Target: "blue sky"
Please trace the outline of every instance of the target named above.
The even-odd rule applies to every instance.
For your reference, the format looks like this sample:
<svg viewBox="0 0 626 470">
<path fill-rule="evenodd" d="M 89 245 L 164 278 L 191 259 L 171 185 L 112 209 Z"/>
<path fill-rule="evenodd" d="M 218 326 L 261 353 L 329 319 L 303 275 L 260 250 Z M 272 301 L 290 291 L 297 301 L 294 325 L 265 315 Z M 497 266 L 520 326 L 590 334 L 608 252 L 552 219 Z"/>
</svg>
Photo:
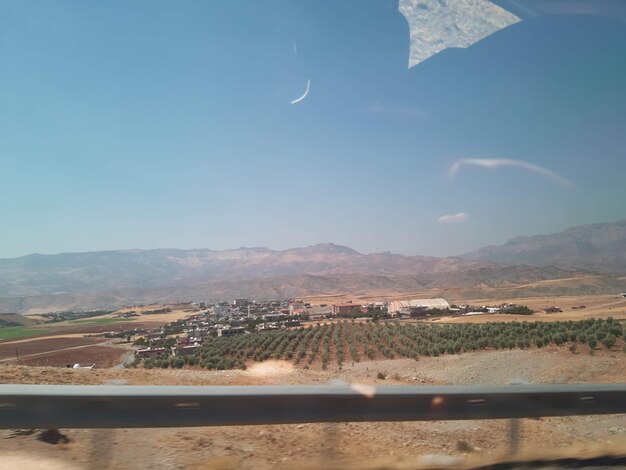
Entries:
<svg viewBox="0 0 626 470">
<path fill-rule="evenodd" d="M 408 70 L 409 29 L 405 19 L 386 2 L 198 2 L 62 2 L 25 1 L 0 4 L 0 258 L 33 253 L 159 247 L 223 249 L 241 246 L 265 246 L 276 249 L 333 241 L 364 252 L 389 251 L 411 254 L 454 255 L 519 235 L 552 232 L 583 223 L 614 221 L 626 217 L 626 26 L 601 17 L 545 17 L 519 22 L 465 49 L 447 49 Z M 573 183 L 571 188 L 520 167 L 464 165 L 451 179 L 448 172 L 455 161 L 468 158 L 518 160 L 545 167 Z M 466 212 L 466 221 L 448 224 L 437 221 L 440 216 Z M 310 79 L 310 93 L 298 104 L 289 103 L 303 93 Z"/>
</svg>

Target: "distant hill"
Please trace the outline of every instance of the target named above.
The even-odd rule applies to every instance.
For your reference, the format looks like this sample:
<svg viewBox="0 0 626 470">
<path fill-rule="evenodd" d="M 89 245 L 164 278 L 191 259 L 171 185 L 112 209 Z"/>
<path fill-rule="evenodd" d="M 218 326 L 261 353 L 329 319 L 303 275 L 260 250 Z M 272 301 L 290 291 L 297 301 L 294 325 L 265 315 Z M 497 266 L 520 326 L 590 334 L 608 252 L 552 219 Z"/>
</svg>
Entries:
<svg viewBox="0 0 626 470">
<path fill-rule="evenodd" d="M 127 304 L 190 300 L 212 301 L 244 297 L 259 299 L 297 297 L 326 294 L 379 295 L 413 292 L 467 299 L 484 297 L 505 298 L 509 296 L 613 293 L 626 289 L 626 220 L 614 223 L 585 225 L 554 234 L 515 238 L 501 246 L 489 246 L 460 257 L 443 258 L 385 253 L 362 254 L 348 247 L 329 243 L 277 251 L 261 247 L 217 251 L 208 249 L 180 250 L 176 249 L 126 250 L 48 255 L 35 254 L 17 258 L 0 260 L 0 312 L 24 313 L 57 310 L 84 310 L 119 307 Z"/>
<path fill-rule="evenodd" d="M 618 222 L 577 226 L 556 234 L 518 237 L 510 240 L 501 246 L 488 246 L 464 255 L 465 259 L 477 261 L 486 261 L 500 264 L 513 265 L 522 264 L 536 266 L 557 266 L 568 269 L 584 270 L 616 274 L 626 274 L 626 219 Z"/>
<path fill-rule="evenodd" d="M 151 250 L 128 250 L 48 255 L 34 254 L 18 258 L 0 260 L 0 297 L 11 297 L 71 294 L 117 290 L 187 285 L 210 281 L 227 281 L 299 275 L 326 275 L 349 274 L 397 276 L 434 272 L 463 270 L 489 265 L 490 263 L 454 258 L 445 258 L 406 256 L 388 253 L 362 254 L 344 246 L 329 243 L 278 251 L 262 248 L 242 248 L 220 251 L 204 249 L 192 250 L 161 249 Z"/>
<path fill-rule="evenodd" d="M 204 249 L 192 250 L 159 249 L 155 250 L 128 250 L 50 255 L 35 254 L 13 259 L 0 259 L 0 311 L 24 313 L 57 310 L 88 310 L 102 308 L 114 308 L 129 304 L 191 300 L 213 301 L 243 297 L 258 299 L 282 298 L 325 294 L 386 295 L 405 292 L 454 293 L 465 296 L 489 296 L 516 291 L 520 286 L 533 292 L 561 292 L 558 283 L 543 285 L 544 281 L 574 278 L 561 290 L 583 292 L 621 289 L 621 284 L 606 280 L 578 281 L 589 275 L 578 270 L 553 267 L 503 266 L 487 261 L 452 257 L 442 258 L 385 253 L 363 254 L 344 246 L 329 243 L 278 251 L 265 248 L 242 248 L 220 251 Z"/>
<path fill-rule="evenodd" d="M 242 297 L 261 300 L 268 299 L 339 294 L 348 294 L 356 296 L 378 296 L 385 297 L 400 293 L 419 292 L 428 297 L 443 295 L 452 298 L 501 298 L 530 295 L 559 295 L 571 293 L 608 293 L 626 289 L 626 282 L 600 276 L 584 276 L 557 268 L 542 268 L 519 266 L 503 267 L 492 265 L 468 270 L 432 272 L 411 275 L 393 276 L 358 274 L 337 274 L 315 275 L 307 274 L 235 280 L 213 280 L 195 283 L 188 282 L 173 286 L 129 288 L 87 292 L 0 298 L 0 311 L 5 310 L 17 311 L 21 313 L 39 313 L 52 310 L 90 310 L 100 308 L 117 308 L 125 305 L 194 300 L 208 301 L 225 300 Z"/>
<path fill-rule="evenodd" d="M 0 313 L 0 327 L 4 327 L 27 326 L 25 327 L 33 326 L 37 324 L 33 319 L 14 313 Z"/>
</svg>

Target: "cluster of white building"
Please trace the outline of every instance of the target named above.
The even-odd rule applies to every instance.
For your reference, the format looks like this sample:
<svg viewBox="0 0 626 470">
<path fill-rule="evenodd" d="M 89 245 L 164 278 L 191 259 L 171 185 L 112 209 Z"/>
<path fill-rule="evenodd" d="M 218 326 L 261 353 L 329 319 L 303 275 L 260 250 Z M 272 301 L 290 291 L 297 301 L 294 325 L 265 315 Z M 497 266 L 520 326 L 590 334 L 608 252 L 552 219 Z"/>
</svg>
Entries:
<svg viewBox="0 0 626 470">
<path fill-rule="evenodd" d="M 436 309 L 445 310 L 450 310 L 450 305 L 444 298 L 434 298 L 432 299 L 423 299 L 401 300 L 393 301 L 388 304 L 388 312 L 390 315 L 409 316 L 418 316 L 421 314 L 425 314 L 430 310 Z"/>
</svg>

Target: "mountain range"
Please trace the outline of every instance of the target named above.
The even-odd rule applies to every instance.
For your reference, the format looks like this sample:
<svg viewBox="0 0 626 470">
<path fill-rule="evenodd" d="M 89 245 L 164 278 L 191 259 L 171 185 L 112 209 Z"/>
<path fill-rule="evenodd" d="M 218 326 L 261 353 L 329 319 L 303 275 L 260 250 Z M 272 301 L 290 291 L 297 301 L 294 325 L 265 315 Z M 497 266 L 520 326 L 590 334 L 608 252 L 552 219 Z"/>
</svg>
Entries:
<svg viewBox="0 0 626 470">
<path fill-rule="evenodd" d="M 626 274 L 626 220 L 614 223 L 587 225 L 573 228 L 557 234 L 515 238 L 500 246 L 489 246 L 459 257 L 408 256 L 390 253 L 362 254 L 348 247 L 329 243 L 278 251 L 260 247 L 217 251 L 206 249 L 184 250 L 170 249 L 106 251 L 49 255 L 34 254 L 12 259 L 0 259 L 0 310 L 23 313 L 52 310 L 112 308 L 128 304 L 185 300 L 211 301 L 244 297 L 260 299 L 333 294 L 370 295 L 414 292 L 470 298 L 493 296 L 612 292 L 625 289 L 626 281 L 621 275 Z"/>
<path fill-rule="evenodd" d="M 626 219 L 615 223 L 592 224 L 579 226 L 554 234 L 518 237 L 510 240 L 503 245 L 485 247 L 464 256 L 468 260 L 487 261 L 500 264 L 523 264 L 535 266 L 548 266 L 552 265 L 570 269 L 575 269 L 617 274 L 626 274 Z"/>
</svg>

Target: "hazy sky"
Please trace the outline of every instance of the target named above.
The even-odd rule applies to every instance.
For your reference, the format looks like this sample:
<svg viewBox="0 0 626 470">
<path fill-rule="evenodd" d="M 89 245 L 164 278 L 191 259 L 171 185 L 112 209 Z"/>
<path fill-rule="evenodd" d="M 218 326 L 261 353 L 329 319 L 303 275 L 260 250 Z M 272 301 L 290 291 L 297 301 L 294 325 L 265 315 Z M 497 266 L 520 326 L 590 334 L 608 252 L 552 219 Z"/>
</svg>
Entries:
<svg viewBox="0 0 626 470">
<path fill-rule="evenodd" d="M 278 249 L 331 241 L 365 252 L 391 251 L 409 254 L 453 255 L 519 235 L 552 232 L 583 223 L 611 221 L 626 217 L 626 25 L 598 16 L 553 16 L 521 21 L 465 49 L 448 49 L 408 69 L 409 26 L 392 1 L 298 2 L 184 1 L 35 2 L 26 0 L 0 3 L 0 258 L 33 253 L 159 247 L 220 249 L 258 245 Z"/>
</svg>

